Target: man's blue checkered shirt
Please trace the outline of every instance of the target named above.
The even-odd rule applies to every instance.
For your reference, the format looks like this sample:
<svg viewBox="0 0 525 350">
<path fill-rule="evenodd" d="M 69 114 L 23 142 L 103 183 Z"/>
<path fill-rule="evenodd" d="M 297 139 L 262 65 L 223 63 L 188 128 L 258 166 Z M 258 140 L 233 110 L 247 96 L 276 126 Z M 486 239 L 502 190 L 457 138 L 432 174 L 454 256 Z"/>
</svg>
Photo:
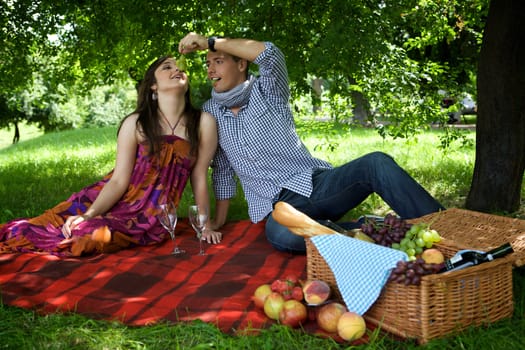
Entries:
<svg viewBox="0 0 525 350">
<path fill-rule="evenodd" d="M 330 164 L 312 156 L 297 135 L 289 101 L 290 94 L 286 64 L 283 53 L 272 43 L 265 42 L 266 49 L 253 62 L 259 66 L 259 76 L 253 86 L 248 104 L 241 107 L 236 117 L 228 108 L 218 105 L 212 98 L 203 105 L 203 110 L 212 114 L 218 122 L 219 147 L 212 165 L 212 177 L 216 200 L 231 199 L 236 193 L 235 174 L 240 180 L 248 205 L 250 219 L 254 222 L 262 221 L 273 209 L 273 205 L 282 189 L 286 188 L 299 194 L 309 197 L 312 191 L 312 170 L 319 168 L 331 168 Z"/>
</svg>

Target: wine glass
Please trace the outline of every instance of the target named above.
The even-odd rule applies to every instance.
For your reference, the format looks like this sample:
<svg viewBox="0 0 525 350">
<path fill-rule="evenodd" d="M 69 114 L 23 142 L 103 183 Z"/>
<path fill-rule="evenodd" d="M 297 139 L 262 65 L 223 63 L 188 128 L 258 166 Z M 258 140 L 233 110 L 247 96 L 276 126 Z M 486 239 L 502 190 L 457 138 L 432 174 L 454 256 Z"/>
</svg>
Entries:
<svg viewBox="0 0 525 350">
<path fill-rule="evenodd" d="M 175 228 L 177 224 L 178 217 L 177 216 L 177 209 L 175 205 L 170 202 L 170 203 L 159 205 L 160 212 L 158 217 L 159 221 L 164 228 L 168 231 L 174 244 L 174 248 L 171 254 L 178 255 L 184 253 L 185 251 L 179 248 L 176 243 L 175 236 Z"/>
<path fill-rule="evenodd" d="M 208 219 L 207 208 L 197 205 L 189 205 L 189 220 L 193 228 L 196 232 L 199 240 L 200 251 L 199 251 L 198 255 L 207 255 L 203 249 L 202 234 L 205 229 Z"/>
</svg>

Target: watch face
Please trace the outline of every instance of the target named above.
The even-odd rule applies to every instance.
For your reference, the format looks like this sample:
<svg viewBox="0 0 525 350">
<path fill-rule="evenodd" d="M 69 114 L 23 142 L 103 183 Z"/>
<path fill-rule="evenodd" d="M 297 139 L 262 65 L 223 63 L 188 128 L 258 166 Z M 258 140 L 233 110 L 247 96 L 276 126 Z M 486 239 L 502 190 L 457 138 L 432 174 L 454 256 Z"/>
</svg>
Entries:
<svg viewBox="0 0 525 350">
<path fill-rule="evenodd" d="M 209 50 L 214 52 L 216 51 L 214 45 L 215 45 L 215 41 L 216 37 L 213 36 L 208 38 L 208 48 Z"/>
</svg>

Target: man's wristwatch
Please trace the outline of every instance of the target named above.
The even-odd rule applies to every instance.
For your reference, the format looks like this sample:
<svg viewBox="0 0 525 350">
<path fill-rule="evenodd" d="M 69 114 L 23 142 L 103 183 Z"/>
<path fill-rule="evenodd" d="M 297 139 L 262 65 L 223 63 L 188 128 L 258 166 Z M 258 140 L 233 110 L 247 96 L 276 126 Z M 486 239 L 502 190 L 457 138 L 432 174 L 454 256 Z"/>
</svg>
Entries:
<svg viewBox="0 0 525 350">
<path fill-rule="evenodd" d="M 216 52 L 215 45 L 215 41 L 217 38 L 216 36 L 212 36 L 208 38 L 208 49 L 213 52 Z"/>
</svg>

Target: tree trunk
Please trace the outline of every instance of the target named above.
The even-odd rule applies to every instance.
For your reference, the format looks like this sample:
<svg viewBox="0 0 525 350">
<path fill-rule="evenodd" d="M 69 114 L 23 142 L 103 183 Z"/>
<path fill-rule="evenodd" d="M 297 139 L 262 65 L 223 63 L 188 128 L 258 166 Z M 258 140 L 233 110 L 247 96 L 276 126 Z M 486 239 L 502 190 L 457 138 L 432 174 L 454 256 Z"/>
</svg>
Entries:
<svg viewBox="0 0 525 350">
<path fill-rule="evenodd" d="M 363 125 L 365 125 L 369 118 L 370 114 L 370 107 L 368 101 L 362 93 L 357 91 L 352 90 L 351 95 L 352 101 L 354 105 L 353 114 L 353 118 L 354 122 L 358 122 Z"/>
<path fill-rule="evenodd" d="M 491 0 L 479 61 L 477 82 L 478 96 L 478 105 L 476 147 L 476 158 L 472 182 L 466 202 L 467 209 L 488 212 L 514 212 L 520 208 L 520 196 L 525 164 L 525 0 Z"/>
<path fill-rule="evenodd" d="M 312 87 L 315 97 L 314 95 L 313 102 L 313 111 L 311 112 L 315 113 L 320 112 L 322 109 L 321 103 L 323 88 L 323 79 L 321 78 L 314 78 L 312 81 Z"/>
<path fill-rule="evenodd" d="M 360 123 L 361 125 L 365 125 L 369 119 L 370 115 L 370 105 L 368 99 L 360 92 L 352 89 L 350 92 L 353 106 L 353 122 Z M 353 77 L 349 77 L 348 80 L 351 85 L 357 85 L 356 81 Z"/>
<path fill-rule="evenodd" d="M 20 133 L 18 125 L 18 123 L 15 119 L 14 123 L 15 129 L 13 140 L 13 142 L 11 143 L 15 144 L 19 142 L 20 137 Z"/>
</svg>

